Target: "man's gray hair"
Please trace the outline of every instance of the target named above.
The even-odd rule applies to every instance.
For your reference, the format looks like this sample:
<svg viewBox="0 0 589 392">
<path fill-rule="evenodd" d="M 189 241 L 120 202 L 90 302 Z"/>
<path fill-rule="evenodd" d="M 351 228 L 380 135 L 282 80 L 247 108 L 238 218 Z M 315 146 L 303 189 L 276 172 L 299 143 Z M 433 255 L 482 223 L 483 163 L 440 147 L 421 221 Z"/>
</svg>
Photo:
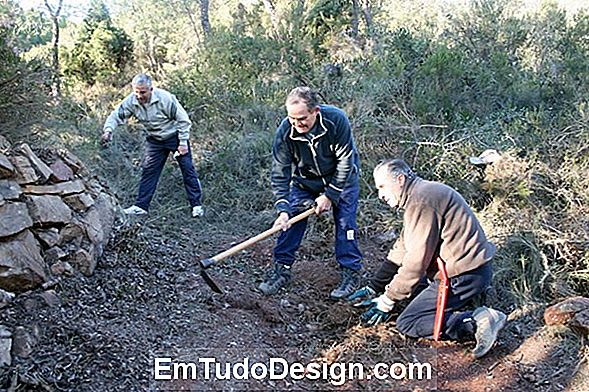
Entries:
<svg viewBox="0 0 589 392">
<path fill-rule="evenodd" d="M 147 74 L 141 73 L 135 76 L 132 81 L 132 86 L 145 86 L 149 88 L 151 88 L 152 84 L 152 82 L 151 78 Z"/>
<path fill-rule="evenodd" d="M 303 86 L 305 87 L 297 87 L 292 90 L 288 95 L 286 100 L 286 104 L 295 104 L 300 102 L 304 102 L 309 110 L 315 109 L 319 104 L 319 100 L 318 93 L 309 87 Z"/>
<path fill-rule="evenodd" d="M 411 179 L 416 176 L 410 167 L 404 160 L 400 159 L 387 159 L 382 161 L 375 167 L 374 172 L 375 173 L 381 169 L 385 170 L 393 178 L 399 175 L 399 174 L 403 174 L 406 178 Z"/>
</svg>

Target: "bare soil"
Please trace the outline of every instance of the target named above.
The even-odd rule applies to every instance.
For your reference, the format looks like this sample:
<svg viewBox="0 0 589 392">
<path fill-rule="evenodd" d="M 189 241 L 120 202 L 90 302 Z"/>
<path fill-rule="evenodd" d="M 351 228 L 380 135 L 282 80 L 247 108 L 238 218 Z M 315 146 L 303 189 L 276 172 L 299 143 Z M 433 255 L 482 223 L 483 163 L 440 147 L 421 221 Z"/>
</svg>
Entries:
<svg viewBox="0 0 589 392">
<path fill-rule="evenodd" d="M 358 323 L 361 310 L 327 299 L 339 277 L 332 257 L 326 257 L 320 247 L 331 247 L 326 238 L 305 240 L 294 268 L 295 280 L 290 287 L 271 297 L 262 296 L 256 289 L 270 264 L 273 240 L 266 240 L 220 263 L 209 270 L 227 291 L 222 295 L 212 293 L 198 274 L 196 262 L 226 249 L 233 244 L 222 244 L 230 234 L 205 236 L 207 228 L 197 228 L 198 222 L 187 221 L 177 225 L 184 228 L 171 236 L 161 231 L 163 222 L 125 226 L 117 232 L 93 276 L 74 275 L 63 279 L 54 287 L 59 303 L 48 301 L 37 291 L 21 295 L 0 311 L 1 322 L 12 330 L 21 325 L 33 339 L 32 352 L 25 358 L 14 355 L 12 366 L 0 368 L 0 391 L 132 391 L 165 390 L 293 390 L 532 391 L 589 390 L 583 358 L 584 340 L 566 328 L 546 328 L 542 322 L 543 306 L 516 307 L 497 298 L 493 305 L 509 314 L 509 321 L 492 352 L 477 362 L 469 355 L 474 343 L 439 342 L 407 339 L 398 333 L 393 321 L 371 329 Z M 201 374 L 197 380 L 154 381 L 155 358 L 170 358 L 176 362 L 194 362 L 207 357 L 215 357 L 220 362 L 237 363 L 247 357 L 251 362 L 267 363 L 273 357 L 285 358 L 288 362 L 363 363 L 367 368 L 379 362 L 388 364 L 431 363 L 431 380 L 351 379 L 339 386 L 324 380 L 206 380 Z M 361 244 L 366 258 L 367 275 L 386 254 L 386 247 L 364 237 Z"/>
</svg>

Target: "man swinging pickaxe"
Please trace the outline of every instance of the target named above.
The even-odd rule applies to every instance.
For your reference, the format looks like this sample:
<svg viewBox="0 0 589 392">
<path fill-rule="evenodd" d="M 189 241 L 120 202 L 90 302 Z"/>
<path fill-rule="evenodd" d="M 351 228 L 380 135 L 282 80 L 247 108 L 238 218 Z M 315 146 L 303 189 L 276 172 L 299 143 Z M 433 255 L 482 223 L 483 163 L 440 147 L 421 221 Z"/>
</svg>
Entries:
<svg viewBox="0 0 589 392">
<path fill-rule="evenodd" d="M 403 211 L 403 229 L 387 258 L 387 265 L 379 270 L 372 282 L 349 297 L 352 301 L 373 296 L 380 290 L 385 293 L 371 300 L 371 307 L 361 317 L 367 325 L 375 325 L 391 318 L 396 302 L 409 299 L 409 303 L 397 317 L 396 328 L 406 336 L 438 339 L 463 340 L 475 339 L 477 344 L 473 352 L 476 358 L 483 356 L 490 350 L 506 320 L 506 315 L 499 311 L 482 306 L 472 310 L 465 310 L 491 283 L 492 273 L 491 260 L 495 253 L 495 246 L 488 241 L 480 224 L 462 196 L 453 189 L 443 184 L 419 178 L 402 159 L 389 159 L 376 166 L 373 173 L 379 198 L 390 206 Z M 437 268 L 437 278 L 427 280 L 427 272 Z"/>
</svg>

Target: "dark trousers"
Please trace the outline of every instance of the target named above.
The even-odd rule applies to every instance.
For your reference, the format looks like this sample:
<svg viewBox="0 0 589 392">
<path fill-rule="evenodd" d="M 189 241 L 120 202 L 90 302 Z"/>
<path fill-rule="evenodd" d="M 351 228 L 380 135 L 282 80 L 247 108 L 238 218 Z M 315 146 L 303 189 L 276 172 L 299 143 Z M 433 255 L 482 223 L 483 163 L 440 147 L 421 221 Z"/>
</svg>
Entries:
<svg viewBox="0 0 589 392">
<path fill-rule="evenodd" d="M 492 267 L 490 261 L 482 266 L 476 269 L 451 278 L 444 318 L 442 333 L 442 338 L 452 340 L 469 340 L 473 337 L 475 326 L 472 316 L 472 310 L 462 310 L 485 290 L 491 284 L 492 276 Z M 417 290 L 409 304 L 398 317 L 396 324 L 399 331 L 407 336 L 416 337 L 432 338 L 436 310 L 438 289 L 440 281 L 436 279 L 424 285 L 422 290 Z"/>
<path fill-rule="evenodd" d="M 335 226 L 335 257 L 340 266 L 357 271 L 362 268 L 362 255 L 358 245 L 356 215 L 358 203 L 359 191 L 358 182 L 346 186 L 341 194 L 337 205 L 333 204 L 333 214 Z M 291 266 L 295 260 L 295 254 L 300 245 L 307 226 L 307 218 L 293 225 L 286 231 L 281 232 L 273 251 L 275 262 Z M 300 205 L 302 200 L 314 200 L 320 195 L 315 193 L 293 186 L 290 195 L 290 206 Z M 294 213 L 290 213 L 291 218 Z"/>
<path fill-rule="evenodd" d="M 179 142 L 176 136 L 162 141 L 157 140 L 150 138 L 146 138 L 145 151 L 142 166 L 143 171 L 139 185 L 139 189 L 135 205 L 147 211 L 154 194 L 162 171 L 165 163 L 169 155 L 177 150 Z M 195 169 L 193 165 L 190 145 L 188 145 L 188 153 L 177 158 L 182 174 L 186 192 L 191 207 L 201 205 L 201 186 Z"/>
</svg>

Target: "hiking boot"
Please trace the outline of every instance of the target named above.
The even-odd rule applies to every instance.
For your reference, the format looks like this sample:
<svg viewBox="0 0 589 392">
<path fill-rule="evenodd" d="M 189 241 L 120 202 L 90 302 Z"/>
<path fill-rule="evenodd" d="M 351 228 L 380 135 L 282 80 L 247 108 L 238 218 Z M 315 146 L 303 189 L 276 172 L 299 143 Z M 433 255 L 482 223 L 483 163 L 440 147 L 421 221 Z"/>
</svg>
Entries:
<svg viewBox="0 0 589 392">
<path fill-rule="evenodd" d="M 360 281 L 360 276 L 359 272 L 346 268 L 342 268 L 341 273 L 341 279 L 339 284 L 330 294 L 330 298 L 333 300 L 339 300 L 347 297 L 355 292 L 359 285 Z"/>
<path fill-rule="evenodd" d="M 272 295 L 277 293 L 280 288 L 284 287 L 289 284 L 292 280 L 292 274 L 290 270 L 290 266 L 287 266 L 283 264 L 276 263 L 273 270 L 269 274 L 265 281 L 259 285 L 259 289 L 263 294 L 268 295 Z"/>
<path fill-rule="evenodd" d="M 204 208 L 201 206 L 194 206 L 192 209 L 192 218 L 201 217 L 204 215 Z"/>
<path fill-rule="evenodd" d="M 475 331 L 476 346 L 473 350 L 474 357 L 478 359 L 487 354 L 495 342 L 499 331 L 502 329 L 506 322 L 507 316 L 503 313 L 494 309 L 483 306 L 475 309 L 472 316 L 476 323 L 476 333 Z"/>
<path fill-rule="evenodd" d="M 135 205 L 132 206 L 123 210 L 124 213 L 128 215 L 145 215 L 149 213 L 145 210 Z"/>
</svg>

